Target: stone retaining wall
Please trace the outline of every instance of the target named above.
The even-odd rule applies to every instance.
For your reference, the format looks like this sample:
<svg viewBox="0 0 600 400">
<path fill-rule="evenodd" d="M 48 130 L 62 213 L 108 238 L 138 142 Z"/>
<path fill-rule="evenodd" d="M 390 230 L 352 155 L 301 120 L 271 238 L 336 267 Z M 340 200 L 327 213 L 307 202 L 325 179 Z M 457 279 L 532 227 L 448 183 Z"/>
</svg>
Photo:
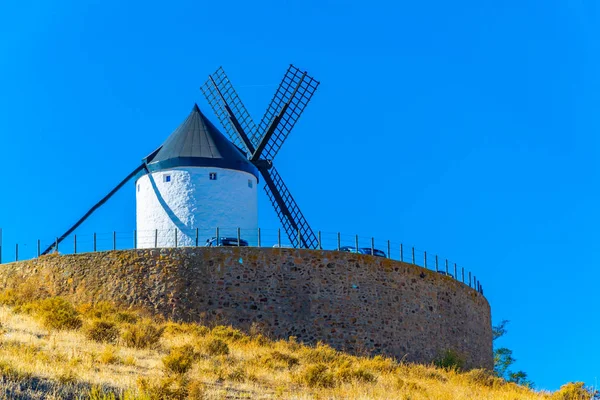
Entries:
<svg viewBox="0 0 600 400">
<path fill-rule="evenodd" d="M 429 363 L 446 350 L 453 350 L 465 357 L 467 368 L 482 367 L 491 369 L 493 365 L 490 305 L 481 294 L 452 278 L 406 263 L 364 255 L 331 251 L 259 248 L 171 248 L 104 252 L 62 256 L 50 255 L 32 260 L 0 265 L 0 288 L 19 288 L 21 284 L 35 285 L 53 295 L 65 296 L 77 302 L 113 301 L 122 305 L 145 309 L 175 320 L 228 324 L 245 330 L 256 323 L 269 335 L 284 338 L 294 336 L 306 343 L 325 342 L 339 349 L 355 352 L 381 353 L 410 361 Z"/>
</svg>

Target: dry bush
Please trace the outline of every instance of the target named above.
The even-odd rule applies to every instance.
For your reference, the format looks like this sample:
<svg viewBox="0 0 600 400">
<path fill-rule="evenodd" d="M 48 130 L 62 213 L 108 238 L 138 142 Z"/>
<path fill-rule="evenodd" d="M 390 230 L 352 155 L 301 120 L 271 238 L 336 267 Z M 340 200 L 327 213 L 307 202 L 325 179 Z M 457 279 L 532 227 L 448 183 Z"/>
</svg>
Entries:
<svg viewBox="0 0 600 400">
<path fill-rule="evenodd" d="M 298 383 L 305 385 L 312 388 L 331 388 L 336 385 L 336 381 L 334 376 L 330 369 L 324 364 L 318 363 L 319 364 L 310 365 L 306 367 L 297 375 L 296 379 Z"/>
<path fill-rule="evenodd" d="M 220 339 L 209 339 L 205 344 L 204 349 L 207 354 L 211 356 L 228 355 L 230 351 L 227 343 Z"/>
<path fill-rule="evenodd" d="M 193 347 L 189 345 L 184 345 L 186 346 L 177 347 L 170 350 L 169 354 L 162 358 L 162 362 L 165 370 L 169 373 L 184 374 L 192 367 L 195 356 Z"/>
<path fill-rule="evenodd" d="M 301 350 L 300 355 L 303 361 L 315 364 L 320 363 L 327 364 L 331 363 L 335 361 L 340 361 L 342 354 L 337 351 L 328 345 L 320 342 L 314 348 L 310 347 L 306 347 Z"/>
<path fill-rule="evenodd" d="M 594 394 L 589 390 L 585 388 L 583 382 L 570 382 L 560 387 L 559 391 L 555 392 L 552 396 L 552 400 L 590 400 L 594 398 Z"/>
<path fill-rule="evenodd" d="M 110 342 L 114 342 L 119 335 L 119 330 L 114 322 L 106 320 L 99 319 L 95 319 L 89 323 L 84 326 L 84 334 L 87 339 L 102 343 Z"/>
<path fill-rule="evenodd" d="M 215 326 L 211 331 L 211 335 L 217 338 L 229 341 L 230 342 L 245 341 L 249 341 L 249 336 L 245 334 L 241 331 L 230 326 Z"/>
<path fill-rule="evenodd" d="M 78 312 L 69 301 L 61 297 L 52 297 L 25 304 L 20 308 L 25 312 L 37 316 L 41 321 L 44 327 L 48 329 L 62 330 L 75 329 L 79 329 L 82 325 L 82 321 Z"/>
<path fill-rule="evenodd" d="M 275 350 L 270 352 L 262 355 L 257 358 L 257 363 L 266 368 L 270 369 L 279 370 L 283 370 L 290 369 L 296 366 L 300 363 L 298 358 L 292 355 L 288 354 Z"/>
<path fill-rule="evenodd" d="M 119 364 L 122 362 L 121 358 L 117 355 L 117 351 L 115 347 L 111 346 L 106 346 L 103 350 L 99 355 L 97 360 L 103 364 Z"/>
<path fill-rule="evenodd" d="M 121 333 L 121 340 L 125 346 L 141 349 L 157 347 L 164 328 L 158 326 L 150 320 L 142 320 L 136 324 L 124 324 Z"/>
<path fill-rule="evenodd" d="M 196 323 L 178 323 L 170 321 L 164 325 L 164 334 L 172 336 L 177 335 L 188 335 L 186 334 L 194 335 L 198 337 L 202 337 L 208 334 L 211 330 L 205 326 L 200 325 Z"/>
</svg>

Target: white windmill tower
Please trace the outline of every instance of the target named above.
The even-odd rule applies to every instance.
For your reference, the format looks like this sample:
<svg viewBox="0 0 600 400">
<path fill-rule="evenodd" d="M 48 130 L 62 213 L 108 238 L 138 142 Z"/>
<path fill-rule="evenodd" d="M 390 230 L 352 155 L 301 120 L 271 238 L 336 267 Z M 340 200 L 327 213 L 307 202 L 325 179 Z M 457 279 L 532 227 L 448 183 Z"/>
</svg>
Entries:
<svg viewBox="0 0 600 400">
<path fill-rule="evenodd" d="M 203 115 L 195 104 L 191 113 L 186 119 L 167 139 L 161 146 L 144 160 L 149 172 L 136 179 L 136 212 L 138 243 L 139 248 L 183 246 L 192 246 L 196 244 L 196 229 L 213 232 L 218 226 L 221 235 L 235 237 L 238 229 L 256 232 L 258 224 L 257 184 L 258 180 L 258 170 L 236 146 L 232 143 Z"/>
</svg>

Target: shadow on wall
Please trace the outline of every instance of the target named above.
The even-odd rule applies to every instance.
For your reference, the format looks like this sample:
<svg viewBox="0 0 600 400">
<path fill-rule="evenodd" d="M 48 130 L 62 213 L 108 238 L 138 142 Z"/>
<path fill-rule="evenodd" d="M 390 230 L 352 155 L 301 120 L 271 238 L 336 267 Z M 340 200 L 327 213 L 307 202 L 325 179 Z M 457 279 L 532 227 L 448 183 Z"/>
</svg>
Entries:
<svg viewBox="0 0 600 400">
<path fill-rule="evenodd" d="M 175 214 L 166 202 L 161 194 L 151 173 L 149 173 L 148 176 L 153 189 L 156 196 L 159 202 L 159 203 L 170 219 L 181 232 L 185 231 L 189 229 Z"/>
</svg>

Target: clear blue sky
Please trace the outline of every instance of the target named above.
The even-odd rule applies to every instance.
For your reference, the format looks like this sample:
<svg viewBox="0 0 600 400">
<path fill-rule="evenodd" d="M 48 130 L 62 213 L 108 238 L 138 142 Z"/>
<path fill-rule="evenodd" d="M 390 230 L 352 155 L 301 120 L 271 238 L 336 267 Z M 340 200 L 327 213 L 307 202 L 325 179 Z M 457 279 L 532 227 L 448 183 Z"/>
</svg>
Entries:
<svg viewBox="0 0 600 400">
<path fill-rule="evenodd" d="M 415 245 L 454 259 L 473 270 L 484 284 L 495 321 L 510 319 L 509 334 L 498 343 L 513 349 L 518 368 L 527 371 L 539 388 L 554 389 L 566 381 L 581 380 L 593 385 L 600 374 L 599 317 L 598 151 L 600 62 L 598 5 L 595 0 L 562 1 L 480 0 L 398 2 L 377 0 L 366 2 L 319 1 L 167 2 L 145 1 L 30 1 L 4 0 L 0 6 L 0 157 L 3 170 L 0 185 L 0 221 L 6 246 L 28 242 L 30 252 L 37 237 L 47 241 L 62 232 L 152 151 L 186 117 L 195 101 L 216 122 L 199 89 L 207 76 L 222 64 L 254 117 L 258 121 L 289 62 L 309 71 L 323 84 L 275 161 L 310 222 L 318 229 L 370 235 Z M 80 229 L 84 232 L 132 231 L 135 227 L 134 186 L 130 184 Z M 278 222 L 265 197 L 260 198 L 260 225 L 277 229 Z"/>
</svg>

